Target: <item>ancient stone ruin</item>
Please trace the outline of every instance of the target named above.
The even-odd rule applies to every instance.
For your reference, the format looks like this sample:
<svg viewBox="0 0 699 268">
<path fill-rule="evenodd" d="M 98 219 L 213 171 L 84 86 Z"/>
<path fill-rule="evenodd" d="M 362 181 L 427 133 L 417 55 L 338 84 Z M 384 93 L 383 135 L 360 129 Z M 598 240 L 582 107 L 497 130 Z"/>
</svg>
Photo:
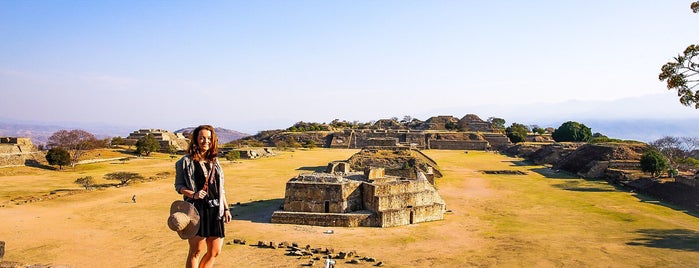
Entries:
<svg viewBox="0 0 699 268">
<path fill-rule="evenodd" d="M 33 144 L 30 138 L 12 137 L 0 137 L 0 167 L 34 165 L 46 162 L 44 153 L 39 151 Z"/>
<path fill-rule="evenodd" d="M 512 145 L 506 135 L 500 131 L 496 131 L 490 123 L 481 119 L 477 115 L 469 114 L 460 119 L 452 116 L 439 116 L 433 117 L 419 124 L 407 126 L 403 125 L 392 119 L 384 119 L 376 121 L 370 129 L 345 129 L 326 131 L 282 132 L 260 138 L 270 145 L 291 139 L 302 144 L 311 141 L 321 147 L 328 148 L 344 148 L 357 149 L 372 146 L 403 146 L 420 149 L 476 150 L 504 150 Z M 255 135 L 247 138 L 254 139 Z"/>
<path fill-rule="evenodd" d="M 187 149 L 188 143 L 188 138 L 184 137 L 183 133 L 174 133 L 166 130 L 158 129 L 140 129 L 129 134 L 129 135 L 126 139 L 134 143 L 143 137 L 149 134 L 154 136 L 155 139 L 160 142 L 160 147 L 162 152 L 167 152 L 171 146 L 177 151 L 183 151 Z"/>
<path fill-rule="evenodd" d="M 387 227 L 406 225 L 429 221 L 442 220 L 446 205 L 431 182 L 428 177 L 434 178 L 434 173 L 426 173 L 418 169 L 410 168 L 415 173 L 412 177 L 387 175 L 387 168 L 375 166 L 365 166 L 363 171 L 356 171 L 350 161 L 336 161 L 330 163 L 325 171 L 301 174 L 287 182 L 283 210 L 275 211 L 272 216 L 272 223 L 300 224 L 309 225 L 354 227 L 358 226 Z M 378 154 L 384 153 L 377 149 Z"/>
</svg>

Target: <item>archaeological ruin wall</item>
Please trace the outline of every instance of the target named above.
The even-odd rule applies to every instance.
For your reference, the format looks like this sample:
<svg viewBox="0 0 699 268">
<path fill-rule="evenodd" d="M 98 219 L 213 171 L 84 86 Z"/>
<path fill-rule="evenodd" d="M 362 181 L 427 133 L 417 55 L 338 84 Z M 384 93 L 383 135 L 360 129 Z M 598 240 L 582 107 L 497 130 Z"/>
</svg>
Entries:
<svg viewBox="0 0 699 268">
<path fill-rule="evenodd" d="M 168 152 L 168 148 L 172 147 L 177 151 L 183 151 L 187 149 L 188 143 L 188 138 L 184 137 L 183 133 L 174 133 L 166 130 L 160 129 L 140 129 L 129 134 L 129 135 L 126 139 L 131 141 L 135 143 L 135 142 L 149 134 L 153 136 L 160 144 L 161 152 Z"/>
<path fill-rule="evenodd" d="M 385 169 L 378 167 L 366 168 L 364 172 L 358 172 L 350 170 L 350 163 L 342 161 L 335 161 L 328 164 L 326 172 L 318 172 L 302 174 L 288 181 L 286 185 L 285 198 L 282 210 L 275 211 L 272 216 L 272 223 L 301 224 L 354 227 L 359 226 L 388 227 L 412 224 L 443 219 L 446 206 L 444 201 L 438 194 L 436 189 L 423 173 L 419 173 L 415 178 L 409 178 L 386 175 Z"/>
<path fill-rule="evenodd" d="M 46 162 L 44 153 L 38 150 L 33 144 L 30 138 L 14 137 L 0 137 L 0 167 L 20 166 L 44 164 Z"/>
</svg>

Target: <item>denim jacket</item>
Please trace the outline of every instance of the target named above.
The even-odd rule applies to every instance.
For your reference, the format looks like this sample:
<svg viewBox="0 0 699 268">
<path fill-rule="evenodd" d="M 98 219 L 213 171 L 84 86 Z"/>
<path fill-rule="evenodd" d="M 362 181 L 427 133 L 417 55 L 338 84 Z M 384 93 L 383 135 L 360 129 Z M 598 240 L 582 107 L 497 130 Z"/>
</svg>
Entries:
<svg viewBox="0 0 699 268">
<path fill-rule="evenodd" d="M 175 175 L 175 181 L 174 186 L 178 194 L 181 194 L 181 189 L 184 188 L 197 192 L 196 185 L 194 181 L 195 161 L 188 155 L 186 155 L 176 162 L 175 167 L 176 174 Z M 219 189 L 220 196 L 219 217 L 224 216 L 225 206 L 226 206 L 224 202 L 228 202 L 225 196 L 224 179 L 224 174 L 219 162 L 218 159 L 215 159 L 214 166 L 220 178 Z M 188 198 L 184 198 L 186 202 Z"/>
</svg>

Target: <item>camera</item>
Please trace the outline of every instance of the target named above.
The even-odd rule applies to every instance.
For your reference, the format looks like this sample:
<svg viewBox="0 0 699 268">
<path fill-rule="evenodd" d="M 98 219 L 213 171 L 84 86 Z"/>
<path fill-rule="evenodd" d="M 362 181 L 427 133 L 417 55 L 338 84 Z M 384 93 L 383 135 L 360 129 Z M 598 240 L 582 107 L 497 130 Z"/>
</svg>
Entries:
<svg viewBox="0 0 699 268">
<path fill-rule="evenodd" d="M 208 205 L 212 208 L 217 207 L 220 205 L 218 199 L 209 199 L 210 200 L 207 200 Z"/>
</svg>

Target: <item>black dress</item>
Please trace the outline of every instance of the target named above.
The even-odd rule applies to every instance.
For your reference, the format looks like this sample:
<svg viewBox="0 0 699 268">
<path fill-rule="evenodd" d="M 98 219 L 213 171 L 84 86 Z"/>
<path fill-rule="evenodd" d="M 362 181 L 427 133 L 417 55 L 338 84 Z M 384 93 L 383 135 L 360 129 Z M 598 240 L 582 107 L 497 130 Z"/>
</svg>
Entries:
<svg viewBox="0 0 699 268">
<path fill-rule="evenodd" d="M 200 222 L 197 236 L 204 237 L 225 237 L 225 232 L 223 219 L 219 216 L 220 194 L 218 190 L 220 182 L 220 177 L 218 173 L 216 173 L 213 180 L 210 181 L 208 188 L 208 195 L 203 199 L 198 199 L 194 200 L 193 204 L 200 216 Z M 205 172 L 199 162 L 195 161 L 195 165 L 194 179 L 197 189 L 203 189 L 206 179 Z M 218 206 L 210 206 L 210 200 L 213 199 L 219 200 Z M 206 169 L 210 171 L 212 167 L 211 163 L 205 163 Z"/>
</svg>

